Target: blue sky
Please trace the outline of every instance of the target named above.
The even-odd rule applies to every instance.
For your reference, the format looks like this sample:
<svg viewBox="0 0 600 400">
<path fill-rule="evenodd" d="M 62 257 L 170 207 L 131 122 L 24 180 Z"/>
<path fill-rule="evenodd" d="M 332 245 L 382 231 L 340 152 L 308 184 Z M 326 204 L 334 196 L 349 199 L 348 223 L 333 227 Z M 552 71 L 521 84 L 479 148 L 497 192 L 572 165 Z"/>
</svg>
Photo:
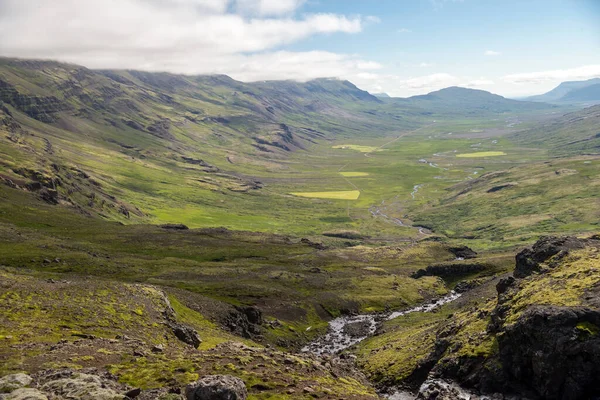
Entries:
<svg viewBox="0 0 600 400">
<path fill-rule="evenodd" d="M 395 96 L 411 96 L 454 85 L 478 88 L 509 96 L 519 96 L 545 92 L 565 80 L 577 80 L 600 77 L 600 0 L 251 0 L 16 0 L 1 0 L 0 5 L 0 55 L 32 58 L 55 59 L 81 64 L 93 68 L 130 68 L 192 74 L 224 73 L 243 81 L 278 79 L 306 80 L 318 77 L 334 77 L 348 80 L 371 92 L 386 92 Z"/>
</svg>

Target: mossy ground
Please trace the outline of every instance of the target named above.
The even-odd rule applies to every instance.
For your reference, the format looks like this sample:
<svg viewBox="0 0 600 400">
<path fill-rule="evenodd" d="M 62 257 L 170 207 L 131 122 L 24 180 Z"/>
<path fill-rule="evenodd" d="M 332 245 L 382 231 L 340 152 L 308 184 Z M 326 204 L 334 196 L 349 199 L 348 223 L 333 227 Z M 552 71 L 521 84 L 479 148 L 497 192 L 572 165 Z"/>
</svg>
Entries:
<svg viewBox="0 0 600 400">
<path fill-rule="evenodd" d="M 145 389 L 160 387 L 180 387 L 208 374 L 228 374 L 241 377 L 245 382 L 253 399 L 286 398 L 305 398 L 304 388 L 309 387 L 324 398 L 376 399 L 373 388 L 358 375 L 324 364 L 319 360 L 268 349 L 228 333 L 199 313 L 187 307 L 173 295 L 168 296 L 178 322 L 188 324 L 196 329 L 203 341 L 198 350 L 179 341 L 166 326 L 163 312 L 167 306 L 164 293 L 154 286 L 83 279 L 63 281 L 49 281 L 3 269 L 0 273 L 0 375 L 22 371 L 30 373 L 46 369 L 70 368 L 77 369 L 94 367 L 107 370 L 115 374 L 121 382 Z M 163 346 L 159 353 L 152 350 L 155 345 Z"/>
</svg>

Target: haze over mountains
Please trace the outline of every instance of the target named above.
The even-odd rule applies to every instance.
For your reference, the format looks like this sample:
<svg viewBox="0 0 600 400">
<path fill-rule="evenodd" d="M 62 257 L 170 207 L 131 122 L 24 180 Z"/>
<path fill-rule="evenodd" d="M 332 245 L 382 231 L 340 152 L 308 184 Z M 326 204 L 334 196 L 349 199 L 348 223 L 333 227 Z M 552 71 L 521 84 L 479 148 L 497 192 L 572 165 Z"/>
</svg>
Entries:
<svg viewBox="0 0 600 400">
<path fill-rule="evenodd" d="M 600 102 L 600 78 L 594 78 L 583 81 L 576 81 L 564 82 L 562 83 L 554 89 L 544 94 L 529 97 L 527 100 L 532 101 L 559 103 L 568 103 L 589 102 L 591 103 Z"/>
</svg>

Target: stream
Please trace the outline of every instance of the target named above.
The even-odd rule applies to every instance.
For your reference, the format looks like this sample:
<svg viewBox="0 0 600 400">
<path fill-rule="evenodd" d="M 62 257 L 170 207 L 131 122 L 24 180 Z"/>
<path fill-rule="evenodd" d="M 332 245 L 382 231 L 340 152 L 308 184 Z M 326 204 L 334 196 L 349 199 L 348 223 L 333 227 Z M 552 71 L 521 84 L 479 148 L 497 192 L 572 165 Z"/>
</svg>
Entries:
<svg viewBox="0 0 600 400">
<path fill-rule="evenodd" d="M 459 298 L 461 294 L 451 291 L 449 294 L 434 301 L 407 310 L 375 314 L 363 314 L 352 316 L 345 316 L 337 318 L 329 322 L 328 332 L 323 336 L 310 343 L 302 348 L 302 352 L 307 352 L 319 355 L 328 354 L 336 354 L 374 335 L 378 327 L 385 321 L 391 320 L 404 315 L 415 312 L 430 312 L 441 306 Z"/>
<path fill-rule="evenodd" d="M 381 323 L 415 312 L 430 312 L 443 305 L 458 299 L 462 295 L 452 290 L 449 294 L 436 300 L 406 310 L 374 314 L 363 314 L 352 316 L 345 316 L 337 318 L 329 322 L 328 332 L 323 336 L 306 345 L 301 351 L 318 355 L 331 354 L 336 354 L 374 335 Z M 436 380 L 428 380 L 421 387 L 420 392 L 426 391 L 428 387 L 433 385 L 442 390 L 451 390 L 462 399 L 475 399 L 470 394 L 452 383 Z M 400 390 L 380 395 L 384 398 L 390 400 L 416 400 L 416 394 Z"/>
</svg>

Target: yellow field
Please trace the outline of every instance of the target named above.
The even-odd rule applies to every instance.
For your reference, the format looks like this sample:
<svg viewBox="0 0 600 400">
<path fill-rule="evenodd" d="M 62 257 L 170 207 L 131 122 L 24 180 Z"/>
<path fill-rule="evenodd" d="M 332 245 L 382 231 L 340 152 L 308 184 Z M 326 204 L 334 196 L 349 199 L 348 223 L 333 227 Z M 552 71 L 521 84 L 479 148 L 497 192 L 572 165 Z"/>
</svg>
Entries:
<svg viewBox="0 0 600 400">
<path fill-rule="evenodd" d="M 484 152 L 468 153 L 460 154 L 456 155 L 456 157 L 463 158 L 474 158 L 485 157 L 502 156 L 506 155 L 506 153 L 499 151 L 488 151 Z"/>
<path fill-rule="evenodd" d="M 378 149 L 377 147 L 370 146 L 354 145 L 350 144 L 348 145 L 338 145 L 332 146 L 332 148 L 337 149 L 347 149 L 354 150 L 366 153 L 374 151 Z"/>
<path fill-rule="evenodd" d="M 370 174 L 363 172 L 340 172 L 341 175 L 345 177 L 362 177 L 367 176 Z"/>
<path fill-rule="evenodd" d="M 358 199 L 360 195 L 360 191 L 356 190 L 352 191 L 341 191 L 319 192 L 302 192 L 290 193 L 295 196 L 311 198 L 332 199 L 350 200 L 354 200 Z"/>
</svg>

